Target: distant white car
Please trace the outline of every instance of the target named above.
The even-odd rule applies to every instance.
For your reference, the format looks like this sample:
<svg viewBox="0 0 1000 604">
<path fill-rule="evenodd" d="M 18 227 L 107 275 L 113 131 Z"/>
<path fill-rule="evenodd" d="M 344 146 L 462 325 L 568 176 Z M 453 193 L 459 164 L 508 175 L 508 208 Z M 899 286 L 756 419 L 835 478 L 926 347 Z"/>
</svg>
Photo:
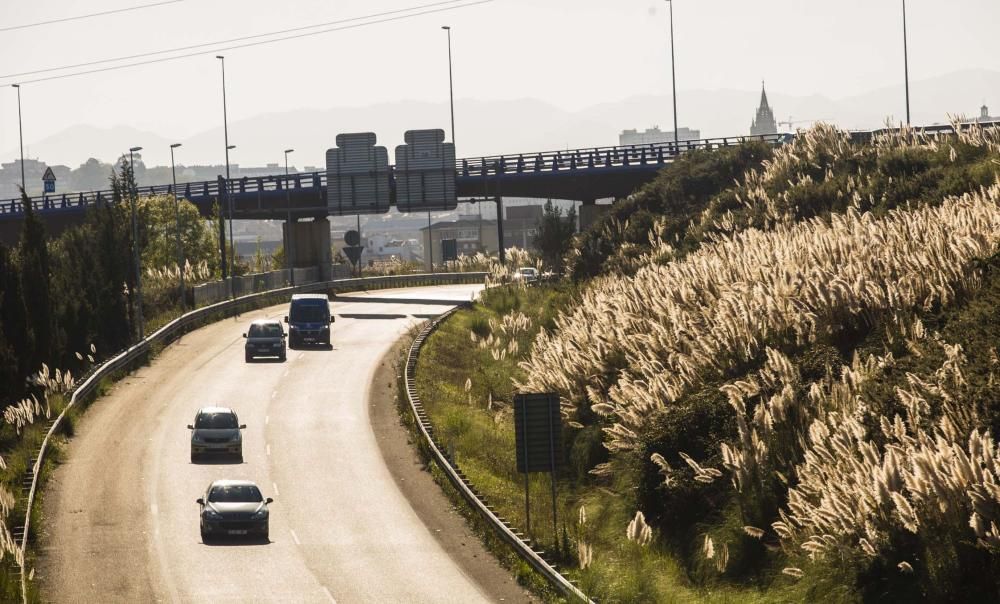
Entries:
<svg viewBox="0 0 1000 604">
<path fill-rule="evenodd" d="M 537 269 L 533 267 L 521 267 L 515 274 L 514 279 L 523 281 L 526 283 L 536 282 L 539 277 L 539 273 Z"/>
</svg>

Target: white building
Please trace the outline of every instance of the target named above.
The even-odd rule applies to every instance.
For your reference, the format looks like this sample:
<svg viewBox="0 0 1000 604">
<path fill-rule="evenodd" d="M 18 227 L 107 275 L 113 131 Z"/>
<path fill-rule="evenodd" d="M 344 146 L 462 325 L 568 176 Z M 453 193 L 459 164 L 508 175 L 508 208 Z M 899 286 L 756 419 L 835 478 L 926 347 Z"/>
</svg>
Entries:
<svg viewBox="0 0 1000 604">
<path fill-rule="evenodd" d="M 669 143 L 674 142 L 674 131 L 662 131 L 656 126 L 653 127 L 642 132 L 640 132 L 635 129 L 623 130 L 619 137 L 619 144 L 623 146 L 646 145 L 650 144 Z M 684 127 L 680 127 L 677 132 L 679 141 L 695 140 L 699 140 L 701 137 L 700 131 Z"/>
</svg>

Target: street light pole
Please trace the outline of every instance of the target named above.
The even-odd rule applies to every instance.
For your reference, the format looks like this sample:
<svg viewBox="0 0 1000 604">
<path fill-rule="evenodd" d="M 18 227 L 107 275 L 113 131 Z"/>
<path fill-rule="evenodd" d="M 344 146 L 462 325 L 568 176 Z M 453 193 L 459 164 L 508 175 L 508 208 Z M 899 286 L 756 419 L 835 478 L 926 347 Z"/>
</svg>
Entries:
<svg viewBox="0 0 1000 604">
<path fill-rule="evenodd" d="M 230 264 L 229 269 L 230 283 L 234 285 L 235 273 L 235 263 L 236 251 L 234 242 L 233 219 L 233 206 L 231 181 L 229 175 L 229 165 L 228 152 L 237 147 L 234 145 L 227 145 L 226 151 L 227 159 L 227 168 L 226 193 L 228 204 L 229 242 L 230 246 L 229 257 Z M 231 285 L 231 290 L 232 298 L 235 299 L 235 288 Z"/>
<path fill-rule="evenodd" d="M 19 133 L 20 147 L 21 171 L 22 190 L 26 195 L 26 187 L 23 140 L 23 132 L 21 106 L 20 84 L 11 84 L 17 90 L 18 108 Z"/>
<path fill-rule="evenodd" d="M 228 125 L 226 96 L 225 73 L 225 57 L 219 54 L 215 57 L 221 61 L 224 126 L 224 140 L 226 149 L 225 153 L 226 165 L 226 194 L 229 217 L 230 243 L 230 257 L 229 270 L 230 284 L 233 282 L 235 248 L 233 246 L 233 234 L 232 219 L 233 211 L 230 186 L 230 173 L 229 150 L 233 147 L 228 144 Z M 231 294 L 235 297 L 233 288 L 230 286 Z M 223 271 L 224 277 L 226 270 L 224 266 Z"/>
<path fill-rule="evenodd" d="M 452 59 L 451 38 L 451 30 L 450 26 L 442 26 L 442 29 L 447 31 L 448 41 L 449 83 L 450 110 L 451 124 L 451 135 L 452 143 L 455 144 L 455 126 L 454 107 L 453 84 Z"/>
<path fill-rule="evenodd" d="M 285 250 L 285 255 L 286 263 L 289 264 L 290 284 L 293 288 L 295 286 L 294 267 L 291 262 L 292 256 L 292 238 L 293 234 L 292 221 L 290 209 L 290 195 L 288 191 L 288 178 L 289 173 L 288 162 L 288 154 L 294 152 L 294 149 L 284 149 L 285 169 L 285 174 L 286 178 L 285 183 L 287 220 L 286 218 L 287 246 Z"/>
<path fill-rule="evenodd" d="M 908 66 L 907 32 L 906 19 L 906 4 L 905 0 L 902 0 L 903 35 L 904 49 L 904 71 L 905 87 L 906 109 L 906 122 L 908 126 L 910 123 L 910 100 L 909 89 Z"/>
<path fill-rule="evenodd" d="M 675 154 L 679 151 L 679 130 L 677 116 L 677 107 L 676 84 L 675 69 L 674 46 L 673 16 L 672 11 L 672 0 L 666 0 L 669 6 L 670 34 L 671 56 L 671 67 L 672 87 L 673 105 Z"/>
<path fill-rule="evenodd" d="M 134 160 L 133 153 L 142 150 L 142 146 L 129 148 L 129 168 L 131 184 L 131 216 L 133 240 L 133 259 L 135 267 L 135 275 L 136 315 L 138 331 L 138 339 L 142 340 L 144 336 L 142 302 L 141 271 L 136 204 L 137 205 L 136 177 L 134 167 Z"/>
<path fill-rule="evenodd" d="M 182 313 L 186 311 L 186 293 L 184 280 L 185 276 L 185 263 L 181 239 L 181 235 L 179 215 L 179 200 L 177 190 L 174 150 L 182 145 L 180 143 L 170 144 L 171 162 L 171 168 L 175 206 L 175 224 L 176 242 L 179 270 L 179 282 Z"/>
</svg>

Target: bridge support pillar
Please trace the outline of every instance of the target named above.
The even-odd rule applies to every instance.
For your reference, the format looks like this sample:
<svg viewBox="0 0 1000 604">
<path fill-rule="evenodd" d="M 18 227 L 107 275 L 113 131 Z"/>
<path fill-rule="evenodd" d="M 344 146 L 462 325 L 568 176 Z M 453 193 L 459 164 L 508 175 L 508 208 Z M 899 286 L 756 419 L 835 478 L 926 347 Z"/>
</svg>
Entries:
<svg viewBox="0 0 1000 604">
<path fill-rule="evenodd" d="M 283 224 L 283 244 L 285 252 L 285 267 L 290 269 L 320 266 L 319 280 L 330 280 L 332 262 L 330 225 L 328 219 L 324 217 L 315 219 L 307 222 L 287 221 Z"/>
<path fill-rule="evenodd" d="M 604 214 L 608 213 L 612 207 L 610 204 L 606 205 L 597 205 L 594 199 L 589 200 L 583 200 L 578 212 L 579 227 L 579 231 L 583 231 L 587 229 L 599 219 Z"/>
</svg>

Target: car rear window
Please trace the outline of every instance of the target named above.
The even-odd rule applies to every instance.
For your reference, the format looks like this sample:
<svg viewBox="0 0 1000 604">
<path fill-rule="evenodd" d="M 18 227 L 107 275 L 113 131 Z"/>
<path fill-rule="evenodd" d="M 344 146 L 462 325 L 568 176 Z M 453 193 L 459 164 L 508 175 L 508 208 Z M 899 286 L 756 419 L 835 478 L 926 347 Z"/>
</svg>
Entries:
<svg viewBox="0 0 1000 604">
<path fill-rule="evenodd" d="M 249 337 L 279 337 L 282 333 L 282 329 L 280 325 L 276 323 L 270 323 L 266 324 L 253 324 L 251 325 L 248 333 Z"/>
<path fill-rule="evenodd" d="M 237 428 L 237 419 L 235 415 L 230 413 L 200 413 L 196 419 L 195 428 L 202 429 L 233 429 Z"/>
<path fill-rule="evenodd" d="M 258 488 L 252 485 L 231 485 L 221 486 L 213 486 L 208 496 L 208 501 L 213 502 L 259 502 L 264 500 Z"/>
</svg>

